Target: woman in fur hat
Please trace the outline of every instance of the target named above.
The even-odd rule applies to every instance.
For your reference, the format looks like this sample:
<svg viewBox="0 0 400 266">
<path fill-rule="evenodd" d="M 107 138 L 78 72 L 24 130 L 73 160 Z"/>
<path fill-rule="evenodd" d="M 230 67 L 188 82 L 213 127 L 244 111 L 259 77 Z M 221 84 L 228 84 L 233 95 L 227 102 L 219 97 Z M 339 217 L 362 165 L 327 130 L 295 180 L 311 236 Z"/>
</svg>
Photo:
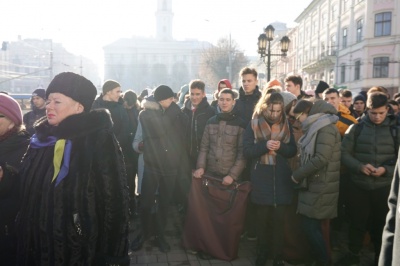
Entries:
<svg viewBox="0 0 400 266">
<path fill-rule="evenodd" d="M 120 147 L 112 131 L 112 124 L 109 112 L 103 109 L 89 112 L 96 94 L 96 89 L 90 80 L 69 71 L 56 76 L 49 85 L 46 92 L 46 115 L 35 124 L 36 134 L 32 136 L 29 148 L 22 163 L 21 174 L 21 209 L 17 220 L 18 238 L 17 265 L 129 265 L 128 248 L 128 192 L 124 162 Z"/>
</svg>

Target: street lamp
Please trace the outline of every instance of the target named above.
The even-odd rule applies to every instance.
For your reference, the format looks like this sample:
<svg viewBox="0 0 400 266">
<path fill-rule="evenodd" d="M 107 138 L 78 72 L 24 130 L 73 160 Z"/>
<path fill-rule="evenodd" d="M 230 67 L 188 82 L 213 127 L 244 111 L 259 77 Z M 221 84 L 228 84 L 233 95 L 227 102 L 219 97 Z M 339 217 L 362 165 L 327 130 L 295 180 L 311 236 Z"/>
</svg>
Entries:
<svg viewBox="0 0 400 266">
<path fill-rule="evenodd" d="M 258 38 L 258 53 L 260 54 L 260 58 L 263 59 L 263 60 L 267 67 L 267 81 L 270 81 L 271 63 L 271 56 L 286 56 L 287 51 L 289 46 L 290 40 L 287 36 L 282 37 L 280 41 L 281 49 L 282 54 L 271 54 L 271 42 L 274 38 L 274 28 L 272 25 L 268 25 L 264 30 L 264 33 L 260 34 Z M 264 61 L 267 59 L 267 62 Z"/>
</svg>

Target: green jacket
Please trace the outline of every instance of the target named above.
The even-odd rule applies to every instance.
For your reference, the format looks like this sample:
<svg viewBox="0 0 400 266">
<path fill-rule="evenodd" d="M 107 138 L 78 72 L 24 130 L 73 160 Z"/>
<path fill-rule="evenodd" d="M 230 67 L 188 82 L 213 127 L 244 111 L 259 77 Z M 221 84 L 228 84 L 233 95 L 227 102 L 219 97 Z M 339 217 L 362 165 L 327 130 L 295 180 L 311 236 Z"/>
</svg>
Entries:
<svg viewBox="0 0 400 266">
<path fill-rule="evenodd" d="M 351 125 L 345 134 L 342 144 L 342 162 L 348 169 L 351 180 L 359 187 L 366 190 L 372 190 L 391 185 L 393 175 L 397 156 L 393 137 L 390 131 L 391 130 L 391 126 L 396 124 L 396 119 L 389 116 L 380 124 L 376 125 L 370 120 L 368 114 L 362 118 L 363 127 L 358 136 L 355 135 L 357 125 Z M 385 174 L 379 177 L 367 176 L 360 171 L 362 166 L 369 163 L 375 167 L 383 166 L 386 170 Z M 398 143 L 400 143 L 400 136 L 397 132 Z"/>
<path fill-rule="evenodd" d="M 315 152 L 313 157 L 305 164 L 293 172 L 293 176 L 296 180 L 300 181 L 307 177 L 308 189 L 299 191 L 298 204 L 297 212 L 310 218 L 321 219 L 329 219 L 337 216 L 337 205 L 339 189 L 340 167 L 340 152 L 341 136 L 334 122 L 324 127 L 319 130 L 316 137 Z M 333 114 L 337 113 L 336 109 L 331 105 L 321 100 L 316 102 L 310 111 L 309 115 L 313 115 L 318 113 Z"/>
</svg>

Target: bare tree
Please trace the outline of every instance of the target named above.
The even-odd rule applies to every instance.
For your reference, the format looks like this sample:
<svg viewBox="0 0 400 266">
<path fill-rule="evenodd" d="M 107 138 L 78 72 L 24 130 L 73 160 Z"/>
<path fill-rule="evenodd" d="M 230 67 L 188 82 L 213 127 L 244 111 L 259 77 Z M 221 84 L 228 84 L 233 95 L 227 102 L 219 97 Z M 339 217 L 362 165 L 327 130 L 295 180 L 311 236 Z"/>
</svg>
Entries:
<svg viewBox="0 0 400 266">
<path fill-rule="evenodd" d="M 200 55 L 200 59 L 199 74 L 201 79 L 210 87 L 216 89 L 219 80 L 223 79 L 227 79 L 231 78 L 230 82 L 233 83 L 237 78 L 240 70 L 248 64 L 249 60 L 245 57 L 243 53 L 239 48 L 236 42 L 228 37 L 229 38 L 222 38 L 218 40 L 217 45 L 204 50 Z M 231 73 L 228 72 L 231 70 Z"/>
</svg>

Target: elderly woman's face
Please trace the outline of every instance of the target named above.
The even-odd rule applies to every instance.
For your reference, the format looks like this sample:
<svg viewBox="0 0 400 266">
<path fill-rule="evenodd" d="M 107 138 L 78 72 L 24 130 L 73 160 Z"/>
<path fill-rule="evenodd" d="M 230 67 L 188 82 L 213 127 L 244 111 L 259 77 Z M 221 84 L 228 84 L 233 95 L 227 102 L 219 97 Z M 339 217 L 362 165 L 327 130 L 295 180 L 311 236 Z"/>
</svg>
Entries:
<svg viewBox="0 0 400 266">
<path fill-rule="evenodd" d="M 66 118 L 69 116 L 83 112 L 84 108 L 80 103 L 65 95 L 60 93 L 50 93 L 46 102 L 46 112 L 48 121 L 50 125 L 57 126 Z"/>
<path fill-rule="evenodd" d="M 15 125 L 11 120 L 4 115 L 0 113 L 0 136 L 2 136 L 14 127 Z"/>
</svg>

